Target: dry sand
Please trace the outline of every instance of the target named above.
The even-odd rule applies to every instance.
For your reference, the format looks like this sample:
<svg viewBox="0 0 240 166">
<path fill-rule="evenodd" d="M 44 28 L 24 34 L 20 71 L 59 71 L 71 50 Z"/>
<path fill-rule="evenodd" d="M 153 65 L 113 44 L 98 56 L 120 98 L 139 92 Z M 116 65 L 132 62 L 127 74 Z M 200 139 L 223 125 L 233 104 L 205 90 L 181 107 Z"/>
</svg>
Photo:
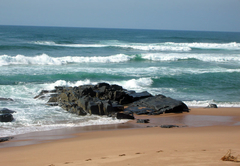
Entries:
<svg viewBox="0 0 240 166">
<path fill-rule="evenodd" d="M 94 166 L 114 166 L 137 165 L 135 166 L 149 165 L 153 166 L 166 165 L 192 165 L 216 166 L 227 165 L 240 165 L 240 162 L 221 161 L 221 157 L 226 154 L 230 148 L 234 156 L 240 155 L 240 108 L 216 108 L 218 109 L 191 108 L 190 113 L 176 114 L 166 114 L 154 117 L 144 116 L 139 116 L 136 118 L 151 118 L 151 124 L 135 124 L 131 122 L 119 125 L 117 130 L 110 127 L 103 127 L 104 130 L 98 130 L 83 132 L 80 128 L 78 133 L 73 134 L 76 130 L 72 133 L 66 133 L 64 139 L 45 141 L 35 140 L 34 144 L 22 146 L 10 147 L 15 142 L 24 142 L 26 138 L 22 136 L 16 136 L 17 139 L 0 144 L 0 165 L 3 166 Z M 186 127 L 172 128 L 168 129 L 158 127 L 162 124 L 176 124 Z"/>
</svg>

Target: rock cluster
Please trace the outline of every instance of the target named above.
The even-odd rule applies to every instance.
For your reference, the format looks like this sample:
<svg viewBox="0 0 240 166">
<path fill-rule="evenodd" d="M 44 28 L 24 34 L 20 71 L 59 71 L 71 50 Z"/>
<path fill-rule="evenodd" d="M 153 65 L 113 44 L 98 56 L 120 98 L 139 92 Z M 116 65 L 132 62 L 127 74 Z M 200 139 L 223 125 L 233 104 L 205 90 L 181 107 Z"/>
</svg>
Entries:
<svg viewBox="0 0 240 166">
<path fill-rule="evenodd" d="M 54 90 L 48 91 L 44 90 L 37 96 L 34 98 L 44 98 L 47 96 L 51 96 L 46 104 L 53 106 L 59 106 L 71 113 L 74 113 L 80 115 L 92 114 L 99 115 L 106 115 L 115 117 L 119 119 L 133 119 L 133 113 L 142 114 L 155 115 L 164 113 L 188 111 L 188 108 L 183 102 L 161 95 L 154 96 L 149 93 L 145 91 L 140 93 L 123 89 L 123 87 L 115 84 L 111 85 L 107 83 L 99 83 L 96 85 L 86 85 L 75 87 L 67 87 L 57 86 Z"/>
<path fill-rule="evenodd" d="M 14 120 L 12 113 L 15 113 L 15 111 L 10 110 L 6 108 L 2 108 L 4 109 L 0 109 L 0 122 L 10 122 Z"/>
</svg>

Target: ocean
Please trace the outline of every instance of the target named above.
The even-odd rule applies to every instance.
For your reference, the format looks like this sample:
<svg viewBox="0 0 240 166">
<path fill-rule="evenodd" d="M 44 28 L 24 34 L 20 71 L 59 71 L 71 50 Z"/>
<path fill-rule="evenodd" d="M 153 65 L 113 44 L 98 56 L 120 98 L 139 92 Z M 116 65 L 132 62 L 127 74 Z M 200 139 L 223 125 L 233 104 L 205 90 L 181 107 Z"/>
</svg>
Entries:
<svg viewBox="0 0 240 166">
<path fill-rule="evenodd" d="M 15 119 L 9 123 L 0 122 L 0 137 L 15 135 L 38 131 L 43 131 L 71 127 L 106 124 L 121 123 L 126 121 L 113 119 L 103 116 L 85 116 L 81 117 L 67 112 L 58 107 L 45 106 L 46 100 L 37 100 L 33 98 L 42 90 L 50 90 L 57 86 L 76 86 L 104 82 L 120 85 L 129 90 L 134 90 L 138 92 L 147 91 L 154 95 L 161 94 L 182 101 L 190 107 L 205 107 L 209 104 L 216 104 L 220 107 L 240 107 L 240 32 L 209 32 L 187 31 L 147 30 L 120 29 L 80 28 L 58 27 L 4 26 L 0 26 L 0 97 L 11 98 L 15 101 L 0 101 L 0 109 L 7 108 L 16 111 L 13 115 Z"/>
</svg>

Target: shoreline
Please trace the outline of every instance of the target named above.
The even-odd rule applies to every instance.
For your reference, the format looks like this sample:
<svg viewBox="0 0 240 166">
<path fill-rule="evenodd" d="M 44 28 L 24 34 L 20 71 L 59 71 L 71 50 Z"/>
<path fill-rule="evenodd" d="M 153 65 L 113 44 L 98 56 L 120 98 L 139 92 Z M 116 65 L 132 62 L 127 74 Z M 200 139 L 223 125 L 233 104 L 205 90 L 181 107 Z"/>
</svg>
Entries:
<svg viewBox="0 0 240 166">
<path fill-rule="evenodd" d="M 94 125 L 86 126 L 55 129 L 46 131 L 38 131 L 27 133 L 12 136 L 8 136 L 13 138 L 8 141 L 0 143 L 0 149 L 6 147 L 24 146 L 34 144 L 40 144 L 46 142 L 50 142 L 55 140 L 71 138 L 75 137 L 75 134 L 88 132 L 105 131 L 119 130 L 128 129 L 133 129 L 151 127 L 160 127 L 160 125 L 179 125 L 179 127 L 201 127 L 217 125 L 235 125 L 232 123 L 237 123 L 237 125 L 240 125 L 240 112 L 239 114 L 239 118 L 235 115 L 240 111 L 240 107 L 223 107 L 217 108 L 195 107 L 190 107 L 190 112 L 176 113 L 168 113 L 157 115 L 152 116 L 146 115 L 134 115 L 136 120 L 130 120 L 124 123 L 109 124 L 103 125 Z M 137 119 L 150 119 L 150 123 L 136 123 Z M 229 109 L 233 110 L 230 113 L 225 111 Z M 236 118 L 239 119 L 239 122 L 236 122 Z M 231 119 L 235 116 L 235 120 Z M 221 116 L 226 117 L 222 119 Z M 203 122 L 203 124 L 198 124 Z M 204 118 L 204 120 L 201 119 Z"/>
<path fill-rule="evenodd" d="M 150 123 L 144 124 L 137 124 L 134 120 L 123 124 L 92 126 L 79 127 L 67 129 L 60 129 L 44 132 L 38 132 L 15 136 L 12 140 L 6 142 L 0 143 L 0 154 L 2 158 L 0 165 L 7 165 L 12 166 L 16 164 L 20 166 L 37 165 L 44 165 L 59 166 L 67 164 L 70 166 L 77 165 L 127 165 L 128 162 L 131 165 L 137 165 L 146 164 L 157 165 L 160 163 L 164 165 L 190 165 L 198 163 L 201 165 L 237 165 L 233 162 L 224 162 L 219 159 L 226 154 L 229 149 L 232 149 L 233 155 L 240 155 L 240 108 L 196 108 L 191 107 L 190 113 L 174 114 L 165 114 L 157 116 L 145 116 L 147 115 L 136 116 L 136 119 L 150 119 Z M 169 129 L 158 127 L 163 124 L 173 124 L 173 122 L 182 127 Z M 49 156 L 51 153 L 52 157 Z"/>
</svg>

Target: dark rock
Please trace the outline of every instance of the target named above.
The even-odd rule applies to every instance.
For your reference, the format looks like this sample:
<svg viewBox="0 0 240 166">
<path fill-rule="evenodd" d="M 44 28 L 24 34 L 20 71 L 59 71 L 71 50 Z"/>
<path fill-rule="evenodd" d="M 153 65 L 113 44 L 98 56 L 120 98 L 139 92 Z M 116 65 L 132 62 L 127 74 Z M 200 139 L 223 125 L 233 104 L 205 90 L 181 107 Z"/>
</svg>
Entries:
<svg viewBox="0 0 240 166">
<path fill-rule="evenodd" d="M 145 98 L 135 102 L 129 105 L 129 107 L 143 107 L 148 108 L 153 110 L 155 110 L 151 112 L 152 115 L 156 115 L 164 113 L 177 113 L 188 112 L 189 110 L 187 106 L 182 102 L 178 100 L 173 99 L 162 95 L 157 95 L 157 96 Z"/>
<path fill-rule="evenodd" d="M 9 113 L 4 113 L 6 114 L 0 114 L 0 122 L 12 122 L 14 118 L 13 119 L 13 115 Z"/>
<path fill-rule="evenodd" d="M 48 103 L 57 102 L 58 101 L 58 97 L 56 96 L 52 96 L 48 101 Z"/>
<path fill-rule="evenodd" d="M 210 104 L 205 108 L 218 108 L 216 104 Z"/>
<path fill-rule="evenodd" d="M 98 83 L 98 84 L 94 86 L 96 89 L 97 87 L 97 89 L 102 87 L 109 88 L 111 86 L 107 83 Z"/>
<path fill-rule="evenodd" d="M 134 113 L 139 115 L 143 114 L 152 115 L 156 115 L 164 113 L 171 113 L 169 112 L 179 113 L 184 111 L 188 111 L 188 107 L 180 101 L 161 95 L 153 96 L 146 91 L 139 93 L 134 92 L 136 91 L 129 91 L 118 85 L 110 85 L 107 83 L 99 83 L 96 85 L 86 85 L 75 87 L 57 87 L 52 91 L 47 91 L 43 90 L 36 98 L 40 98 L 45 96 L 49 97 L 48 105 L 52 105 L 53 106 L 57 105 L 70 112 L 81 115 L 89 114 L 104 115 L 112 116 L 112 115 L 123 111 L 123 114 L 115 115 L 121 118 L 126 118 L 120 116 L 130 115 L 130 116 Z M 124 110 L 124 106 L 128 105 L 128 108 Z"/>
<path fill-rule="evenodd" d="M 4 98 L 0 97 L 0 101 L 15 101 L 13 99 L 9 98 Z"/>
<path fill-rule="evenodd" d="M 152 97 L 152 96 L 149 92 L 145 91 L 143 92 L 137 93 L 134 91 L 128 91 L 127 93 L 131 98 L 132 96 L 132 100 L 135 101 L 145 98 Z"/>
<path fill-rule="evenodd" d="M 0 140 L 0 142 L 4 142 L 9 141 L 9 140 L 15 138 L 13 137 L 1 137 Z"/>
<path fill-rule="evenodd" d="M 111 112 L 119 112 L 124 110 L 124 106 L 122 105 L 120 105 L 116 103 L 112 103 L 112 107 Z"/>
<path fill-rule="evenodd" d="M 98 115 L 102 115 L 101 112 L 101 110 L 99 110 L 99 105 L 100 103 L 95 101 L 92 101 L 88 102 L 87 112 L 88 111 L 90 115 L 93 114 Z"/>
<path fill-rule="evenodd" d="M 113 96 L 113 100 L 117 101 L 121 101 L 119 100 L 122 99 L 125 95 L 126 93 L 122 91 L 114 91 Z"/>
<path fill-rule="evenodd" d="M 138 115 L 144 115 L 142 114 L 148 115 L 152 115 L 155 110 L 153 109 L 148 108 L 144 107 L 133 107 L 131 106 L 127 108 L 123 111 L 126 113 L 134 113 Z"/>
<path fill-rule="evenodd" d="M 10 110 L 6 108 L 2 108 L 4 109 L 0 109 L 0 113 L 10 113 L 8 114 L 16 113 L 16 111 Z"/>
<path fill-rule="evenodd" d="M 79 115 L 83 115 L 81 116 L 87 115 L 87 112 L 82 109 L 82 108 L 75 105 L 76 106 L 71 106 L 68 111 L 68 112 L 73 113 Z"/>
<path fill-rule="evenodd" d="M 95 97 L 96 93 L 93 89 L 92 87 L 88 87 L 84 89 L 83 88 L 82 95 L 88 95 L 92 97 Z"/>
<path fill-rule="evenodd" d="M 110 88 L 112 91 L 123 90 L 122 86 L 121 86 L 114 84 L 110 86 Z"/>
<path fill-rule="evenodd" d="M 58 101 L 61 102 L 68 102 L 69 100 L 68 99 L 68 95 L 66 93 L 62 93 L 58 95 Z"/>
<path fill-rule="evenodd" d="M 88 103 L 91 99 L 91 98 L 87 96 L 82 96 L 84 97 L 79 98 L 77 102 L 78 106 L 83 108 L 83 110 L 87 111 L 88 107 L 87 109 L 88 105 Z"/>
<path fill-rule="evenodd" d="M 148 119 L 137 119 L 137 123 L 149 123 L 150 120 Z"/>
<path fill-rule="evenodd" d="M 58 106 L 59 105 L 58 102 L 47 102 L 46 105 L 51 106 Z"/>
<path fill-rule="evenodd" d="M 116 115 L 116 118 L 119 119 L 135 119 L 133 115 L 121 113 L 118 112 Z"/>
<path fill-rule="evenodd" d="M 169 128 L 180 127 L 177 125 L 162 125 L 159 127 L 164 128 Z"/>
</svg>

